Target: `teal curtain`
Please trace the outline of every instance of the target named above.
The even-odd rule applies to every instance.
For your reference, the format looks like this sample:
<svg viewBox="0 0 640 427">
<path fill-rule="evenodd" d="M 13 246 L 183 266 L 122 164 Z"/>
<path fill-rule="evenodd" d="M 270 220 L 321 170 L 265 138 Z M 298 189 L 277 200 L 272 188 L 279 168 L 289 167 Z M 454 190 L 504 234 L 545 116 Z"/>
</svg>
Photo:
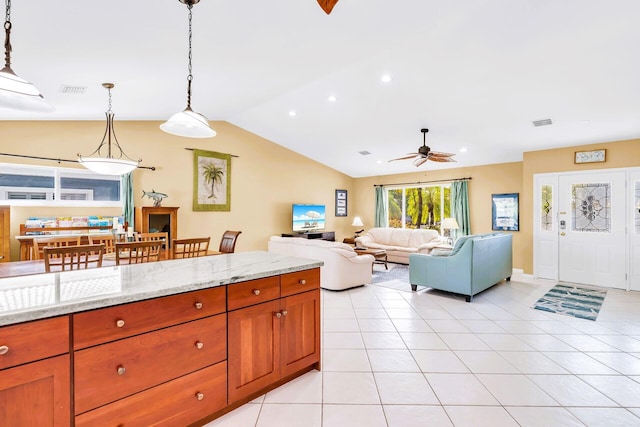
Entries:
<svg viewBox="0 0 640 427">
<path fill-rule="evenodd" d="M 133 181 L 133 172 L 131 172 L 121 176 L 121 197 L 123 204 L 123 221 L 128 222 L 130 227 L 134 227 L 134 216 Z"/>
<path fill-rule="evenodd" d="M 456 181 L 451 184 L 451 214 L 453 218 L 455 218 L 459 226 L 459 230 L 452 230 L 453 232 L 454 238 L 471 234 L 470 219 L 468 193 L 468 181 L 464 180 L 465 181 Z"/>
<path fill-rule="evenodd" d="M 375 191 L 375 220 L 374 227 L 387 227 L 387 194 L 385 188 L 381 186 L 376 186 Z"/>
</svg>

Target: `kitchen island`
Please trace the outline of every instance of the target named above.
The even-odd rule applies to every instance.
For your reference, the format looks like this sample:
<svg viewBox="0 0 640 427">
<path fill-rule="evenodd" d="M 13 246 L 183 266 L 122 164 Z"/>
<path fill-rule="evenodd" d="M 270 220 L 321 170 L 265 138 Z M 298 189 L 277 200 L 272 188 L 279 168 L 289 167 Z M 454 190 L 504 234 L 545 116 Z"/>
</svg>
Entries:
<svg viewBox="0 0 640 427">
<path fill-rule="evenodd" d="M 277 255 L 265 252 L 246 252 L 216 256 L 0 279 L 0 392 L 5 396 L 6 410 L 0 412 L 0 425 L 67 426 L 117 425 L 136 426 L 161 425 L 175 426 L 201 425 L 310 370 L 320 368 L 320 320 L 319 261 Z"/>
</svg>

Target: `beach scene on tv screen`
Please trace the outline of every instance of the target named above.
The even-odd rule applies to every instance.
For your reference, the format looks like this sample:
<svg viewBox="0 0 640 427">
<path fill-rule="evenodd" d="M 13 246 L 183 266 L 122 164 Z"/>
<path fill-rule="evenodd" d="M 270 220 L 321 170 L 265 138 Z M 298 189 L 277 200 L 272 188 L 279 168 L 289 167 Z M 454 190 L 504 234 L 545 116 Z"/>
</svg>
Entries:
<svg viewBox="0 0 640 427">
<path fill-rule="evenodd" d="M 292 206 L 293 212 L 293 231 L 307 231 L 325 229 L 325 214 L 326 212 L 325 205 L 301 205 L 297 204 Z"/>
</svg>

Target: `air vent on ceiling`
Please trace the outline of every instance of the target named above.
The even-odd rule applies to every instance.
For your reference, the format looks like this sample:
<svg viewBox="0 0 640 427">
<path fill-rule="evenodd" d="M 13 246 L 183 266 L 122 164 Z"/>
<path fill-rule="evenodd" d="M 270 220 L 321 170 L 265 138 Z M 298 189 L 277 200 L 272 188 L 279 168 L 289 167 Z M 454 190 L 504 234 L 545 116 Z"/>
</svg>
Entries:
<svg viewBox="0 0 640 427">
<path fill-rule="evenodd" d="M 87 89 L 87 87 L 80 86 L 62 85 L 60 87 L 60 93 L 66 94 L 77 95 L 81 95 L 85 93 Z"/>
<path fill-rule="evenodd" d="M 548 119 L 544 119 L 533 121 L 533 125 L 536 127 L 552 125 L 553 124 L 551 119 L 549 117 Z"/>
<path fill-rule="evenodd" d="M 372 154 L 369 151 L 365 150 L 361 151 L 359 151 L 359 154 L 364 156 Z"/>
</svg>

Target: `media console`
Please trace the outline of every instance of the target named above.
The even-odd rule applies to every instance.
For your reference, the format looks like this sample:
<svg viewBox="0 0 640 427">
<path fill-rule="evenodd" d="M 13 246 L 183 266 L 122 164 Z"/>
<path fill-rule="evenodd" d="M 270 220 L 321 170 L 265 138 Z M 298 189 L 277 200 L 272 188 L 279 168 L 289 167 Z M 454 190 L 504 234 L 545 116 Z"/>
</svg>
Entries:
<svg viewBox="0 0 640 427">
<path fill-rule="evenodd" d="M 335 232 L 331 231 L 326 231 L 324 232 L 316 232 L 294 233 L 284 233 L 280 235 L 283 237 L 296 237 L 308 239 L 320 239 L 330 241 L 335 241 Z"/>
</svg>

